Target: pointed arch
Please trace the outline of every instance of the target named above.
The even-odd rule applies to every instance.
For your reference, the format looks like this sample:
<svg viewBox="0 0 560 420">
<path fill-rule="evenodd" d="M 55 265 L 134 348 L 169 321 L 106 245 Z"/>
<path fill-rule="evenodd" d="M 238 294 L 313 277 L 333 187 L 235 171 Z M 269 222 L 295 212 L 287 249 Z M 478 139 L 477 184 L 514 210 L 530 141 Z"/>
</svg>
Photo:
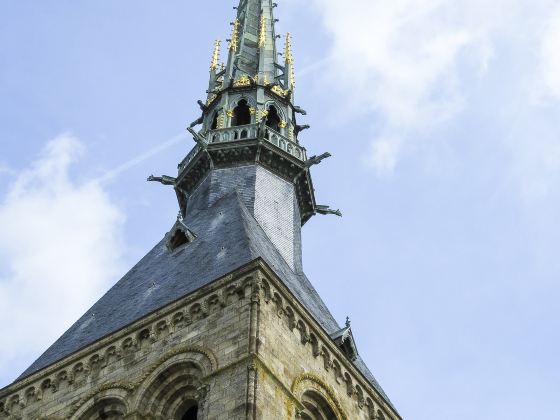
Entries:
<svg viewBox="0 0 560 420">
<path fill-rule="evenodd" d="M 273 101 L 268 101 L 265 106 L 267 112 L 267 116 L 266 125 L 270 128 L 278 133 L 283 134 L 282 132 L 286 125 L 286 117 L 284 112 L 282 108 L 277 103 Z"/>
<path fill-rule="evenodd" d="M 243 98 L 238 101 L 236 106 L 233 110 L 233 114 L 231 122 L 231 127 L 247 125 L 251 124 L 251 112 L 249 102 L 246 98 Z"/>
<path fill-rule="evenodd" d="M 219 111 L 217 110 L 215 110 L 212 117 L 210 129 L 213 130 L 214 130 L 218 129 Z"/>
<path fill-rule="evenodd" d="M 266 126 L 277 132 L 280 132 L 281 127 L 281 122 L 282 120 L 279 112 L 277 107 L 273 104 L 271 104 L 268 108 L 268 113 L 266 119 Z"/>
</svg>

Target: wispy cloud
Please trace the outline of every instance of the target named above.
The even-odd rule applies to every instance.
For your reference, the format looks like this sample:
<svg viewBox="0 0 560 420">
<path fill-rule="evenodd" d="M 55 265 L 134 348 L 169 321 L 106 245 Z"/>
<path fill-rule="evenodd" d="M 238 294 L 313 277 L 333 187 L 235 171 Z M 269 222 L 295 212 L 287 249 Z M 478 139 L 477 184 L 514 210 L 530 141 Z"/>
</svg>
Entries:
<svg viewBox="0 0 560 420">
<path fill-rule="evenodd" d="M 373 167 L 377 173 L 377 174 L 381 176 L 390 174 L 395 167 L 401 151 L 402 143 L 401 138 L 384 137 L 386 138 L 378 138 L 375 142 L 371 143 L 369 154 L 366 155 L 366 163 Z"/>
<path fill-rule="evenodd" d="M 478 73 L 483 74 L 492 56 L 492 46 L 489 40 L 491 17 L 496 8 L 480 1 L 464 2 L 454 2 L 439 0 L 352 0 L 345 2 L 334 0 L 314 0 L 313 4 L 321 12 L 325 26 L 332 36 L 333 42 L 332 48 L 331 85 L 336 87 L 341 95 L 347 98 L 349 112 L 361 114 L 371 112 L 380 114 L 384 126 L 371 148 L 372 156 L 370 163 L 384 173 L 392 170 L 399 161 L 400 152 L 406 147 L 409 133 L 428 129 L 455 116 L 463 107 L 464 97 L 461 89 L 459 60 L 471 61 Z"/>
<path fill-rule="evenodd" d="M 136 166 L 141 164 L 152 157 L 166 150 L 184 140 L 188 137 L 185 133 L 181 133 L 165 141 L 153 148 L 135 157 L 134 157 L 115 168 L 107 172 L 97 179 L 97 182 L 102 183 L 110 182 L 123 173 Z"/>
<path fill-rule="evenodd" d="M 13 379 L 14 370 L 22 370 L 67 328 L 107 287 L 110 281 L 115 279 L 122 269 L 121 263 L 124 249 L 121 236 L 124 220 L 123 215 L 97 181 L 76 182 L 69 173 L 84 151 L 81 142 L 70 136 L 64 135 L 49 142 L 38 159 L 20 172 L 11 183 L 5 196 L 0 198 L 0 308 L 0 317 L 10 322 L 3 322 L 0 335 L 10 338 L 10 346 L 0 346 L 0 386 Z"/>
<path fill-rule="evenodd" d="M 559 106 L 560 93 L 560 7 L 556 1 L 544 0 L 528 3 L 521 0 L 471 1 L 425 0 L 312 0 L 311 5 L 318 13 L 332 41 L 328 59 L 329 66 L 318 64 L 324 71 L 318 76 L 326 77 L 331 91 L 339 101 L 346 102 L 338 111 L 346 112 L 346 118 L 368 115 L 375 124 L 371 126 L 366 163 L 380 175 L 388 175 L 399 165 L 404 155 L 411 156 L 430 145 L 429 140 L 443 127 L 449 127 L 450 123 L 460 126 L 462 112 L 483 109 L 492 114 L 492 138 L 482 140 L 496 142 L 510 161 L 508 166 L 523 194 L 530 190 L 539 195 L 549 190 L 560 176 L 557 134 L 558 112 L 538 108 Z M 295 10 L 302 5 L 293 0 L 286 3 Z M 490 109 L 487 103 L 493 103 L 500 108 Z M 315 67 L 311 66 L 303 72 L 312 72 Z M 484 84 L 485 92 L 476 91 Z"/>
<path fill-rule="evenodd" d="M 302 68 L 302 69 L 298 70 L 297 75 L 299 79 L 304 78 L 317 72 L 317 71 L 326 67 L 333 61 L 334 57 L 327 57 L 325 58 L 317 61 L 312 64 Z"/>
</svg>

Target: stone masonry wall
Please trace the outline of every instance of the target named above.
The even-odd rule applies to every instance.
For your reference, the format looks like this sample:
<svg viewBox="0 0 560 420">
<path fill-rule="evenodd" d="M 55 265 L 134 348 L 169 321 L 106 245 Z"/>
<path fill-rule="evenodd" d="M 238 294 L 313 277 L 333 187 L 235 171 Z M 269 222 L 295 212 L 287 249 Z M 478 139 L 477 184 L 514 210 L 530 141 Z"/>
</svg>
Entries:
<svg viewBox="0 0 560 420">
<path fill-rule="evenodd" d="M 400 419 L 400 417 L 375 389 L 369 383 L 338 348 L 330 338 L 293 298 L 281 283 L 263 279 L 262 284 L 263 289 L 259 315 L 259 357 L 264 363 L 258 377 L 258 396 L 259 418 L 268 419 L 294 419 L 304 408 L 301 403 L 303 394 L 307 391 L 313 391 L 321 395 L 339 419 L 360 420 L 371 420 Z"/>
<path fill-rule="evenodd" d="M 296 419 L 305 412 L 308 402 L 305 397 L 311 392 L 329 413 L 338 420 L 400 420 L 399 416 L 344 355 L 329 337 L 294 298 L 272 271 L 260 259 L 165 308 L 53 365 L 0 391 L 0 419 L 62 419 L 91 420 L 100 418 L 100 413 L 132 420 L 180 420 L 187 403 L 195 400 L 199 406 L 198 419 L 234 420 L 241 419 L 262 420 Z"/>
<path fill-rule="evenodd" d="M 96 404 L 102 407 L 105 399 L 110 409 L 118 413 L 117 418 L 138 419 L 175 418 L 176 414 L 171 414 L 179 402 L 175 400 L 179 392 L 200 403 L 199 419 L 246 419 L 247 391 L 247 372 L 251 309 L 250 299 L 254 273 L 248 272 L 225 278 L 109 337 L 50 367 L 15 384 L 0 392 L 0 419 L 98 419 Z M 188 378 L 186 372 L 193 373 Z"/>
</svg>

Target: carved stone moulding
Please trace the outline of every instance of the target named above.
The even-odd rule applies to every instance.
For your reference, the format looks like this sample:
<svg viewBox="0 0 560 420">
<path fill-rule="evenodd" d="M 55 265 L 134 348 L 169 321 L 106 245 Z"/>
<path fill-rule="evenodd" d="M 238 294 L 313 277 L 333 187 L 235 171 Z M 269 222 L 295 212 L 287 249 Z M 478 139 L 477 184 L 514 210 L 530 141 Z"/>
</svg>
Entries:
<svg viewBox="0 0 560 420">
<path fill-rule="evenodd" d="M 276 312 L 290 331 L 298 335 L 300 344 L 305 347 L 309 345 L 312 357 L 322 357 L 324 370 L 334 376 L 336 382 L 345 386 L 347 395 L 354 399 L 359 409 L 366 409 L 370 412 L 380 413 L 388 419 L 398 419 L 398 415 L 392 416 L 386 413 L 393 412 L 383 398 L 368 382 L 363 379 L 358 371 L 331 339 L 313 324 L 308 317 L 303 315 L 304 311 L 296 305 L 289 304 L 293 299 L 286 296 L 287 291 L 277 282 L 276 286 L 269 276 L 263 280 L 261 288 L 265 304 L 272 304 L 276 306 Z M 329 394 L 333 390 L 316 375 L 310 374 L 304 374 L 295 380 L 292 389 L 296 389 L 299 383 L 306 379 L 315 381 L 315 383 L 325 385 L 323 391 Z M 343 412 L 339 404 L 337 408 L 343 417 Z"/>
</svg>

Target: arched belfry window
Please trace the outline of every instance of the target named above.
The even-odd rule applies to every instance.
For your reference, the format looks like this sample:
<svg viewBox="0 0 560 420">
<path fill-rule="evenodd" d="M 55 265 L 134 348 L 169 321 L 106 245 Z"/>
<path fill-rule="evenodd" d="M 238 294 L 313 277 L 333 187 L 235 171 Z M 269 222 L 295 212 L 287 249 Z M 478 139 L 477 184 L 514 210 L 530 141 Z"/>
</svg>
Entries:
<svg viewBox="0 0 560 420">
<path fill-rule="evenodd" d="M 239 126 L 251 124 L 251 115 L 250 108 L 246 99 L 242 99 L 234 109 L 233 114 L 232 122 L 231 126 Z"/>
<path fill-rule="evenodd" d="M 197 420 L 198 416 L 198 406 L 195 402 L 191 402 L 188 404 L 188 408 L 182 410 L 185 410 L 181 417 L 176 420 Z"/>
<path fill-rule="evenodd" d="M 204 408 L 204 402 L 205 385 L 201 383 L 200 378 L 204 376 L 201 366 L 192 361 L 187 360 L 173 364 L 157 373 L 142 391 L 138 409 L 140 411 L 162 419 L 177 420 L 197 420 Z"/>
<path fill-rule="evenodd" d="M 270 106 L 268 110 L 267 120 L 266 121 L 266 125 L 273 130 L 277 132 L 280 132 L 280 125 L 281 119 L 279 115 L 278 111 L 275 106 Z"/>
<path fill-rule="evenodd" d="M 315 391 L 307 391 L 303 394 L 302 401 L 305 408 L 303 412 L 300 413 L 301 419 L 306 420 L 336 420 L 338 418 L 324 397 L 319 393 Z"/>
<path fill-rule="evenodd" d="M 123 402 L 117 399 L 111 398 L 107 399 L 104 399 L 95 404 L 79 417 L 80 420 L 95 420 L 102 419 L 115 420 L 119 420 L 124 419 L 127 413 L 126 408 Z"/>
</svg>

